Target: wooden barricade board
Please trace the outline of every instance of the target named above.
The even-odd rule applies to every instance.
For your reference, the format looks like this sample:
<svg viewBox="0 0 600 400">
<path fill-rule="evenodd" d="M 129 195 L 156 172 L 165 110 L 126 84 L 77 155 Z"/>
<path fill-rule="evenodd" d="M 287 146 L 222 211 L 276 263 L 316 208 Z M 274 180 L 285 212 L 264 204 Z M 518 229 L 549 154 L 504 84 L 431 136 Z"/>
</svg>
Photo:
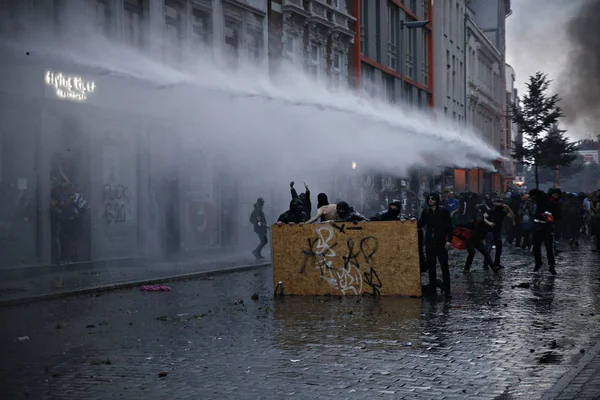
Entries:
<svg viewBox="0 0 600 400">
<path fill-rule="evenodd" d="M 303 225 L 294 225 L 272 226 L 272 248 L 275 289 L 281 281 L 286 295 L 352 295 L 371 294 L 385 296 L 422 296 L 416 221 L 389 221 L 391 222 L 330 223 Z"/>
</svg>

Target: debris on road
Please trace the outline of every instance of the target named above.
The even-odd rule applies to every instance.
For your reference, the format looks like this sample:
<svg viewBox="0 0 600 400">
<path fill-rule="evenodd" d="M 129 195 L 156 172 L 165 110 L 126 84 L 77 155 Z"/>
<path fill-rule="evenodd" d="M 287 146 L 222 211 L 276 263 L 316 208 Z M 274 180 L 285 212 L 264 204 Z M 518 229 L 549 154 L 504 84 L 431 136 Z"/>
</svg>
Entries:
<svg viewBox="0 0 600 400">
<path fill-rule="evenodd" d="M 140 291 L 151 292 L 161 292 L 172 291 L 172 287 L 165 285 L 145 285 L 141 286 Z"/>
</svg>

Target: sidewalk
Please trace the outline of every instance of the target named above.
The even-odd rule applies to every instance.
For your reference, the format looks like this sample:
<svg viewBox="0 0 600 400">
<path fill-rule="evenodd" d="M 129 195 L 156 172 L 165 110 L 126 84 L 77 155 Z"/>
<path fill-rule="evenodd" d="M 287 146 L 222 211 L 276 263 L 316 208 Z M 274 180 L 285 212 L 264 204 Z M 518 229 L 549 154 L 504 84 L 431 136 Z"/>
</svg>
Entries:
<svg viewBox="0 0 600 400">
<path fill-rule="evenodd" d="M 235 254 L 229 253 L 214 254 L 181 261 L 173 261 L 127 260 L 112 262 L 96 262 L 57 266 L 29 267 L 0 270 L 0 306 L 28 302 L 46 298 L 52 298 L 61 297 L 75 292 L 82 293 L 106 290 L 136 285 L 181 279 L 201 274 L 238 270 L 270 263 L 270 256 L 262 261 L 256 261 L 249 251 L 238 250 Z"/>
<path fill-rule="evenodd" d="M 600 342 L 587 352 L 587 353 L 580 361 L 577 366 L 573 368 L 562 377 L 542 398 L 542 400 L 565 400 L 578 399 L 589 400 L 600 399 Z"/>
</svg>

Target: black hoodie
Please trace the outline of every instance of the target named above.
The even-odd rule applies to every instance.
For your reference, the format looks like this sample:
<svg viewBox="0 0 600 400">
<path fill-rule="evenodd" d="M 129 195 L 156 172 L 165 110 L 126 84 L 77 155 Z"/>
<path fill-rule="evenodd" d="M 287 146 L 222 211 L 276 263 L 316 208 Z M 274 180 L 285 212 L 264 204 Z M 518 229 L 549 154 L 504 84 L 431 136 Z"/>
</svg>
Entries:
<svg viewBox="0 0 600 400">
<path fill-rule="evenodd" d="M 295 224 L 303 223 L 309 220 L 309 218 L 306 213 L 302 211 L 303 205 L 301 201 L 298 198 L 291 200 L 289 210 L 281 214 L 278 219 L 278 222 L 282 222 L 287 224 L 292 223 L 297 223 Z"/>
<path fill-rule="evenodd" d="M 425 238 L 426 242 L 432 242 L 438 245 L 442 245 L 447 242 L 451 242 L 453 237 L 453 229 L 451 217 L 448 210 L 440 206 L 440 196 L 436 193 L 431 193 L 429 198 L 433 197 L 436 201 L 436 205 L 435 212 L 430 206 L 424 209 L 418 222 L 418 228 L 420 229 L 426 226 Z"/>
<path fill-rule="evenodd" d="M 370 218 L 370 221 L 386 221 L 401 220 L 402 203 L 398 200 L 394 200 L 388 205 L 388 210 L 379 212 L 374 216 Z M 398 209 L 397 213 L 390 211 L 392 205 L 396 206 Z"/>
<path fill-rule="evenodd" d="M 259 222 L 261 226 L 266 225 L 266 218 L 263 210 L 264 200 L 260 197 L 254 205 L 254 209 L 250 216 L 250 221 L 254 226 L 255 228 L 259 226 Z"/>
</svg>

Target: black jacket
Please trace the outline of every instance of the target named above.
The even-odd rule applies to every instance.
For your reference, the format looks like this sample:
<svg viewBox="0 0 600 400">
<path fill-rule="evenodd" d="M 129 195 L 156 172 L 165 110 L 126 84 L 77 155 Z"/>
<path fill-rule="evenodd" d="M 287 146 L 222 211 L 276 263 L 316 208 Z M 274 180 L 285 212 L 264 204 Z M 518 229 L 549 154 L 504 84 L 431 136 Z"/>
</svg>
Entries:
<svg viewBox="0 0 600 400">
<path fill-rule="evenodd" d="M 534 224 L 536 219 L 540 224 L 548 223 L 547 218 L 545 213 L 548 212 L 552 214 L 554 221 L 559 221 L 562 217 L 562 210 L 560 202 L 553 202 L 546 193 L 539 191 L 535 192 L 534 211 Z"/>
<path fill-rule="evenodd" d="M 343 222 L 355 222 L 368 221 L 368 219 L 357 211 L 355 211 L 353 207 L 350 207 L 349 211 L 346 217 L 336 219 L 336 221 Z"/>
<path fill-rule="evenodd" d="M 388 210 L 383 211 L 379 212 L 372 217 L 371 216 L 370 221 L 391 221 L 403 219 L 402 218 L 401 211 L 400 213 L 396 215 L 392 212 L 390 211 L 390 207 L 393 205 L 397 207 L 400 212 L 402 208 L 402 203 L 398 201 L 394 201 L 388 206 Z"/>
<path fill-rule="evenodd" d="M 301 201 L 303 206 L 303 210 L 309 217 L 312 213 L 312 205 L 310 197 L 310 191 L 307 187 L 305 191 L 305 192 L 299 195 L 294 187 L 291 187 L 291 195 L 293 200 L 297 199 Z"/>
<path fill-rule="evenodd" d="M 437 206 L 434 212 L 428 207 L 424 209 L 418 222 L 418 228 L 420 229 L 426 226 L 425 238 L 426 242 L 432 242 L 438 244 L 443 244 L 447 242 L 451 242 L 453 237 L 453 229 L 452 222 L 449 211 L 447 209 Z"/>
<path fill-rule="evenodd" d="M 261 226 L 266 224 L 266 218 L 263 210 L 261 206 L 259 206 L 257 202 L 254 206 L 254 209 L 251 214 L 249 220 L 254 226 L 254 227 L 258 227 L 260 222 Z"/>
</svg>

